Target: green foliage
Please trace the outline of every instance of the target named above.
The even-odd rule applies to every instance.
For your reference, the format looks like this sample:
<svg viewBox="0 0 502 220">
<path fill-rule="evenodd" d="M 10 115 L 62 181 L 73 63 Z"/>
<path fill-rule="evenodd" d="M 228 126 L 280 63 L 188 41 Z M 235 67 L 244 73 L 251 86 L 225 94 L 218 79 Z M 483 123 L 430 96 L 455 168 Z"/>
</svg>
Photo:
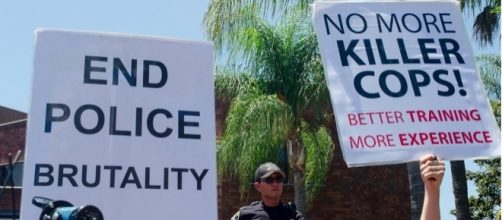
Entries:
<svg viewBox="0 0 502 220">
<path fill-rule="evenodd" d="M 489 45 L 493 45 L 494 40 L 495 40 L 500 36 L 496 33 L 499 31 L 500 17 L 500 0 L 459 0 L 460 5 L 463 11 L 468 10 L 468 12 L 473 14 L 477 11 L 479 11 L 475 18 L 473 26 L 473 35 L 476 40 L 480 46 L 484 47 Z"/>
<path fill-rule="evenodd" d="M 500 129 L 501 123 L 501 101 L 499 100 L 491 100 L 490 103 L 491 104 L 494 115 L 495 118 Z"/>
<path fill-rule="evenodd" d="M 480 168 L 478 172 L 466 171 L 467 179 L 472 181 L 476 184 L 477 195 L 469 197 L 469 202 L 472 219 L 494 219 L 500 211 L 500 205 L 501 167 L 500 158 L 492 160 L 476 160 L 475 162 Z M 476 58 L 487 94 L 491 101 L 492 109 L 499 126 L 500 126 L 500 86 L 501 64 L 500 55 L 483 55 Z"/>
<path fill-rule="evenodd" d="M 501 59 L 500 55 L 489 54 L 476 57 L 477 63 L 479 67 L 481 74 L 482 80 L 486 90 L 486 92 L 489 98 L 495 118 L 497 121 L 500 128 L 501 120 L 501 114 L 500 110 L 501 106 L 500 82 L 501 74 Z"/>
<path fill-rule="evenodd" d="M 308 120 L 309 123 L 316 123 L 312 120 L 322 120 L 323 114 L 329 105 L 329 94 L 324 80 L 324 76 L 317 45 L 317 40 L 310 20 L 298 15 L 293 15 L 280 20 L 277 24 L 273 26 L 269 24 L 265 20 L 255 19 L 256 23 L 244 30 L 245 34 L 241 36 L 239 45 L 243 47 L 234 47 L 242 52 L 250 72 L 252 72 L 262 83 L 266 93 L 274 93 L 281 97 L 284 102 L 290 105 L 297 118 L 306 111 L 310 111 L 316 115 Z"/>
<path fill-rule="evenodd" d="M 482 80 L 488 97 L 497 123 L 500 128 L 501 120 L 500 110 L 501 106 L 501 92 L 500 88 L 501 68 L 501 59 L 500 55 L 487 54 L 485 55 L 477 56 L 476 58 L 477 64 L 479 68 Z"/>
<path fill-rule="evenodd" d="M 299 170 L 305 170 L 305 178 L 308 201 L 312 201 L 324 183 L 333 152 L 333 144 L 329 133 L 326 128 L 322 127 L 331 108 L 315 34 L 310 17 L 304 13 L 292 13 L 272 23 L 253 12 L 252 7 L 265 7 L 252 4 L 248 1 L 242 1 L 250 4 L 234 10 L 225 25 L 232 25 L 232 30 L 224 28 L 225 33 L 219 33 L 222 41 L 214 45 L 218 47 L 224 43 L 229 51 L 228 65 L 234 66 L 238 63 L 240 68 L 219 67 L 216 71 L 216 94 L 219 99 L 232 102 L 218 148 L 218 174 L 225 178 L 239 178 L 241 193 L 245 193 L 250 187 L 257 166 L 266 161 L 281 163 L 289 162 L 290 157 L 286 158 L 285 149 L 286 143 L 295 143 L 306 152 L 305 164 Z M 211 7 L 235 7 L 225 4 L 232 4 L 236 2 L 214 0 Z M 212 15 L 211 19 L 218 19 L 229 15 Z M 213 31 L 224 26 L 208 28 Z"/>
<path fill-rule="evenodd" d="M 248 73 L 244 72 L 242 70 L 232 67 L 222 67 L 218 66 L 215 71 L 219 74 L 215 74 L 215 94 L 218 99 L 225 102 L 229 103 L 241 93 L 246 91 L 256 84 L 256 80 Z"/>
<path fill-rule="evenodd" d="M 233 44 L 236 38 L 235 33 L 242 33 L 242 28 L 252 26 L 248 24 L 252 21 L 249 16 L 253 17 L 256 15 L 263 17 L 272 18 L 278 14 L 281 18 L 285 15 L 299 13 L 305 13 L 309 11 L 312 0 L 270 0 L 266 1 L 246 0 L 212 0 L 204 17 L 204 24 L 208 38 L 214 42 L 215 49 L 220 52 L 229 44 Z"/>
<path fill-rule="evenodd" d="M 477 64 L 479 68 L 483 83 L 485 87 L 488 97 L 492 100 L 500 100 L 501 96 L 500 91 L 501 64 L 501 59 L 500 55 L 486 54 L 487 55 L 477 56 L 476 58 Z"/>
<path fill-rule="evenodd" d="M 333 155 L 333 149 L 332 144 L 331 137 L 328 131 L 324 128 L 319 129 L 316 131 L 308 128 L 304 128 L 301 137 L 306 149 L 307 153 L 306 174 L 306 178 L 307 204 L 312 204 L 315 197 L 319 192 L 324 183 L 329 170 L 329 166 Z M 307 125 L 305 124 L 302 126 L 307 127 Z"/>
<path fill-rule="evenodd" d="M 266 161 L 278 162 L 279 157 L 286 133 L 290 129 L 292 116 L 291 111 L 288 106 L 281 102 L 274 95 L 266 95 L 255 89 L 251 90 L 236 97 L 232 103 L 227 118 L 223 136 L 218 147 L 218 166 L 220 174 L 224 177 L 239 177 L 241 185 L 241 192 L 245 192 L 249 188 L 249 184 L 253 179 L 256 167 Z"/>
<path fill-rule="evenodd" d="M 474 162 L 479 165 L 480 171 L 476 172 L 468 171 L 466 173 L 468 180 L 474 181 L 477 189 L 477 195 L 469 197 L 469 203 L 470 203 L 472 219 L 476 220 L 487 219 L 495 219 L 496 215 L 500 212 L 501 192 L 500 194 L 501 180 L 500 178 L 501 174 L 501 168 L 500 158 L 493 160 L 478 160 Z"/>
</svg>

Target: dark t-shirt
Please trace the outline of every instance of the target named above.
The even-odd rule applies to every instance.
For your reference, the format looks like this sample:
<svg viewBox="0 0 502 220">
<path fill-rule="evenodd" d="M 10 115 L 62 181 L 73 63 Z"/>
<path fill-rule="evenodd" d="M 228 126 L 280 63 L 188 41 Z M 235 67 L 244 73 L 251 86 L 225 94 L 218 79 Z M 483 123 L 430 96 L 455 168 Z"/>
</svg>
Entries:
<svg viewBox="0 0 502 220">
<path fill-rule="evenodd" d="M 261 201 L 257 201 L 250 204 L 250 205 L 242 207 L 239 212 L 238 220 L 299 220 L 303 219 L 300 213 L 295 210 L 292 206 L 286 204 L 282 204 L 282 202 L 279 206 L 273 207 L 268 207 L 264 205 Z"/>
</svg>

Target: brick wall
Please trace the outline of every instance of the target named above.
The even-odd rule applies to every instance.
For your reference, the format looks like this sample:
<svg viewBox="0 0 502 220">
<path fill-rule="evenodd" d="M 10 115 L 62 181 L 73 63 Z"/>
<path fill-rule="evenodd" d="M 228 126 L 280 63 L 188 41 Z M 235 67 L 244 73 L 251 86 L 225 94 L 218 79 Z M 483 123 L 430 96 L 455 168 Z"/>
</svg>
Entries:
<svg viewBox="0 0 502 220">
<path fill-rule="evenodd" d="M 22 121 L 20 122 L 14 123 L 0 126 L 0 165 L 8 164 L 9 160 L 8 158 L 8 154 L 11 153 L 13 158 L 14 158 L 18 150 L 22 151 L 18 161 L 23 161 L 24 156 L 25 143 L 26 125 L 26 121 Z M 9 186 L 2 193 L 3 196 L 0 199 L 0 211 L 11 210 L 12 208 L 12 193 Z M 20 206 L 21 192 L 21 188 L 15 188 L 16 211 L 18 211 Z M 3 187 L 3 179 L 0 183 L 0 187 L 2 187 Z M 0 192 L 3 189 L 0 188 Z"/>
<path fill-rule="evenodd" d="M 380 219 L 384 220 L 391 219 L 410 219 L 410 211 L 409 190 L 406 165 L 379 166 L 375 167 L 347 168 L 339 148 L 334 156 L 330 172 L 329 173 L 325 185 L 321 190 L 307 214 L 309 220 L 352 220 L 369 219 L 376 220 Z M 259 200 L 259 193 L 250 186 L 251 190 L 241 199 L 237 181 L 220 180 L 218 184 L 218 195 L 219 219 L 224 220 L 228 219 L 242 206 L 248 204 L 253 201 Z M 293 187 L 287 185 L 284 187 L 283 202 L 294 201 L 294 196 Z"/>
<path fill-rule="evenodd" d="M 411 207 L 409 197 L 410 193 L 406 165 L 379 166 L 373 167 L 348 168 L 345 163 L 339 146 L 335 151 L 330 171 L 324 186 L 307 213 L 309 220 L 353 220 L 370 219 L 374 220 L 401 219 L 410 219 Z M 260 199 L 259 193 L 250 185 L 250 190 L 241 198 L 237 181 L 220 179 L 218 183 L 218 212 L 220 220 L 228 220 L 242 206 Z M 216 101 L 217 133 L 219 137 L 228 109 L 228 104 Z M 294 201 L 293 185 L 284 185 L 282 202 Z M 328 126 L 332 133 L 336 134 L 334 120 Z M 338 143 L 336 135 L 333 140 Z"/>
<path fill-rule="evenodd" d="M 3 214 L 8 214 L 12 213 L 12 191 L 10 187 L 7 187 L 3 193 L 3 195 L 1 199 L 0 200 L 0 215 Z M 14 187 L 15 196 L 14 198 L 16 203 L 15 207 L 16 213 L 19 213 L 20 208 L 21 192 L 21 188 L 17 187 L 15 189 Z"/>
<path fill-rule="evenodd" d="M 23 151 L 18 161 L 22 161 L 24 157 L 23 158 L 25 146 L 26 125 L 26 121 L 20 121 L 20 122 L 9 124 L 5 124 L 0 127 L 0 164 L 7 164 L 9 160 L 8 159 L 8 154 L 11 153 L 14 158 L 18 150 Z"/>
</svg>

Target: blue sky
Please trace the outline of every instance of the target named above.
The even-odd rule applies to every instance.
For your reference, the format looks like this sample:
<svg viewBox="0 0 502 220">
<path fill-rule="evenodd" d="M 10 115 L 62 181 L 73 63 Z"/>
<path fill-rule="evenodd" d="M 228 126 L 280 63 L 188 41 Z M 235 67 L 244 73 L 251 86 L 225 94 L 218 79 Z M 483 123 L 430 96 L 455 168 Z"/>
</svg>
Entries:
<svg viewBox="0 0 502 220">
<path fill-rule="evenodd" d="M 0 89 L 0 105 L 26 112 L 28 108 L 31 89 L 31 78 L 34 47 L 34 32 L 36 28 L 51 28 L 108 32 L 115 32 L 146 35 L 152 35 L 187 39 L 198 40 L 204 40 L 202 24 L 202 17 L 208 5 L 208 0 L 188 1 L 172 0 L 156 1 L 133 1 L 129 0 L 95 1 L 73 1 L 51 0 L 49 1 L 4 1 L 0 7 Z"/>
<path fill-rule="evenodd" d="M 208 0 L 191 1 L 173 0 L 152 0 L 142 1 L 120 0 L 99 1 L 95 0 L 77 1 L 52 0 L 46 1 L 20 1 L 3 1 L 0 8 L 0 105 L 22 111 L 27 113 L 30 99 L 32 66 L 34 49 L 34 32 L 36 28 L 51 28 L 107 32 L 114 32 L 145 35 L 149 35 L 196 40 L 205 40 L 202 23 L 202 17 L 208 5 Z M 442 219 L 453 219 L 448 213 L 454 206 L 451 182 L 450 168 L 448 163 L 447 171 L 442 187 L 441 205 Z M 475 49 L 476 54 L 487 52 L 500 54 L 500 43 L 494 46 L 483 50 Z M 474 169 L 475 165 L 470 161 L 466 161 L 468 169 Z M 470 194 L 474 191 L 474 185 L 470 184 Z M 473 21 L 468 21 L 468 31 L 471 27 Z"/>
</svg>

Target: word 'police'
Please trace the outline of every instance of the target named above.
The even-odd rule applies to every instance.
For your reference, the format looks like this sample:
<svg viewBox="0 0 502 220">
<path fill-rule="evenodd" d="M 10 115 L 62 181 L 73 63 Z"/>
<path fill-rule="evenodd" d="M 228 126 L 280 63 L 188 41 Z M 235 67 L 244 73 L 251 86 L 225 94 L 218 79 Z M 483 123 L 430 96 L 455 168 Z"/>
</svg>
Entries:
<svg viewBox="0 0 502 220">
<path fill-rule="evenodd" d="M 118 110 L 116 106 L 111 106 L 107 115 L 109 120 L 105 118 L 105 111 L 96 105 L 90 104 L 85 104 L 80 106 L 72 113 L 70 106 L 62 103 L 47 103 L 46 108 L 45 129 L 45 133 L 51 133 L 54 122 L 63 123 L 67 121 L 72 115 L 74 127 L 81 133 L 91 135 L 100 132 L 105 126 L 105 121 L 108 121 L 108 133 L 111 135 L 132 136 L 132 130 L 135 136 L 142 136 L 144 122 L 143 121 L 146 116 L 146 127 L 150 134 L 159 138 L 164 138 L 170 136 L 173 131 L 173 129 L 163 123 L 170 121 L 168 120 L 174 117 L 171 112 L 165 109 L 159 108 L 151 110 L 147 114 L 143 115 L 143 108 L 135 108 L 135 116 L 127 117 L 118 117 Z M 178 138 L 183 139 L 201 139 L 201 134 L 187 133 L 186 128 L 190 127 L 194 128 L 199 127 L 199 122 L 194 120 L 187 119 L 187 117 L 200 117 L 200 111 L 196 111 L 178 110 L 177 117 Z M 134 125 L 131 129 L 117 128 L 117 122 L 121 119 L 130 119 L 134 120 Z M 157 127 L 160 123 L 163 125 L 162 129 Z"/>
</svg>

